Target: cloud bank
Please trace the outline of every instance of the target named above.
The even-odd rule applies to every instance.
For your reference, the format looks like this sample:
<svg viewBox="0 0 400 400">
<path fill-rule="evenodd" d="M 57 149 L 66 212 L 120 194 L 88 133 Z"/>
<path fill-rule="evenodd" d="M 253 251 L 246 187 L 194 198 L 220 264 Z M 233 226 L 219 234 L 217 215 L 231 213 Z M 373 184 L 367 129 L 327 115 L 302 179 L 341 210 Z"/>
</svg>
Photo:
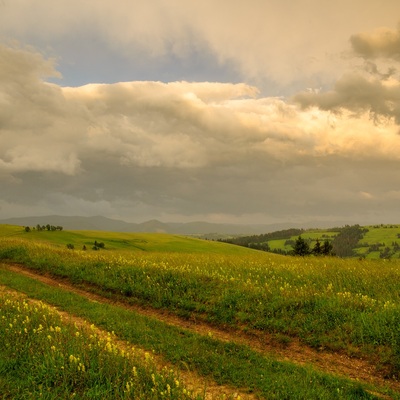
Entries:
<svg viewBox="0 0 400 400">
<path fill-rule="evenodd" d="M 400 92 L 398 0 L 364 0 L 325 2 L 315 0 L 187 1 L 181 0 L 121 1 L 95 1 L 59 0 L 55 8 L 54 1 L 2 0 L 0 6 L 0 218 L 29 214 L 104 215 L 138 222 L 153 218 L 182 221 L 198 219 L 221 222 L 294 222 L 311 219 L 338 220 L 362 223 L 399 222 L 398 202 L 400 190 L 397 174 L 399 159 Z"/>
<path fill-rule="evenodd" d="M 230 0 L 191 2 L 184 0 L 154 0 L 145 2 L 133 0 L 108 1 L 87 0 L 83 3 L 77 0 L 58 0 L 56 8 L 52 0 L 33 2 L 29 0 L 3 0 L 0 4 L 0 38 L 10 38 L 36 46 L 57 57 L 67 83 L 76 80 L 90 82 L 116 82 L 115 70 L 127 80 L 200 80 L 244 82 L 262 87 L 266 93 L 274 95 L 287 95 L 291 89 L 298 90 L 308 87 L 328 87 L 347 66 L 342 54 L 347 50 L 349 37 L 356 32 L 363 32 L 377 21 L 391 27 L 398 19 L 398 0 L 385 0 L 385 7 L 377 0 L 338 0 L 334 2 L 322 2 L 318 0 L 256 0 L 246 1 Z M 352 36 L 352 44 L 359 52 L 378 51 L 370 34 Z M 395 44 L 398 32 L 388 31 Z"/>
<path fill-rule="evenodd" d="M 302 107 L 279 98 L 262 97 L 256 87 L 243 84 L 202 82 L 192 83 L 183 81 L 167 83 L 148 81 L 107 84 L 90 84 L 78 87 L 62 87 L 45 79 L 58 74 L 53 61 L 42 56 L 33 49 L 0 45 L 0 177 L 4 190 L 0 204 L 0 215 L 5 218 L 23 210 L 28 213 L 102 214 L 137 221 L 151 218 L 189 220 L 196 218 L 215 221 L 256 222 L 270 222 L 303 218 L 373 218 L 379 204 L 392 213 L 397 209 L 398 194 L 396 168 L 400 158 L 398 128 L 399 83 L 392 81 L 375 81 L 351 75 L 342 77 L 330 93 L 302 93 L 294 98 Z M 384 120 L 370 120 L 371 112 L 384 116 Z"/>
</svg>

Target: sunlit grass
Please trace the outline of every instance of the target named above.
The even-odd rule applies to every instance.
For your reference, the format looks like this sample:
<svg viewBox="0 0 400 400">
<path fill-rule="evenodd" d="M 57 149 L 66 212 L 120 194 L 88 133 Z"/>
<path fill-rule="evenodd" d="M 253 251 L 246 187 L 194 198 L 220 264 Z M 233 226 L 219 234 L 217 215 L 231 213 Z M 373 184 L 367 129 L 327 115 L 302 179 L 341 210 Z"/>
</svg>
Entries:
<svg viewBox="0 0 400 400">
<path fill-rule="evenodd" d="M 378 368 L 387 370 L 387 374 L 399 376 L 400 368 L 400 339 L 398 328 L 400 324 L 400 262 L 396 260 L 383 261 L 329 258 L 295 258 L 254 251 L 243 254 L 230 254 L 159 252 L 144 252 L 136 253 L 71 251 L 46 245 L 8 239 L 0 241 L 0 258 L 21 262 L 42 272 L 68 278 L 76 284 L 84 283 L 91 284 L 90 288 L 106 296 L 118 296 L 129 302 L 142 304 L 165 309 L 187 318 L 198 318 L 217 324 L 269 332 L 273 334 L 299 338 L 305 343 L 314 347 L 346 352 L 352 356 L 368 357 Z"/>
<path fill-rule="evenodd" d="M 40 301 L 33 303 L 19 296 L 0 291 L 0 370 L 2 378 L 7 378 L 7 382 L 1 382 L 4 398 L 54 399 L 75 397 L 91 399 L 191 399 L 195 398 L 179 381 L 179 377 L 170 368 L 158 372 L 150 352 L 143 353 L 132 347 L 122 348 L 116 344 L 115 335 L 110 332 L 105 336 L 98 333 L 94 326 L 89 330 L 66 321 L 55 311 Z"/>
<path fill-rule="evenodd" d="M 304 366 L 296 366 L 287 362 L 279 362 L 273 358 L 261 355 L 246 346 L 222 342 L 209 335 L 200 335 L 162 322 L 113 305 L 94 302 L 76 294 L 46 285 L 5 269 L 0 276 L 0 282 L 25 293 L 34 298 L 44 300 L 74 315 L 78 315 L 108 331 L 114 331 L 118 338 L 123 339 L 152 353 L 161 354 L 164 358 L 177 365 L 195 371 L 200 375 L 210 377 L 217 382 L 231 387 L 231 393 L 235 392 L 234 387 L 257 394 L 256 398 L 277 399 L 316 399 L 320 400 L 337 399 L 371 399 L 375 397 L 366 391 L 367 387 L 333 376 L 317 372 L 310 367 Z M 87 363 L 82 362 L 83 358 L 75 348 L 66 350 L 68 357 L 67 361 L 77 368 L 80 363 L 97 364 L 85 359 Z M 69 335 L 73 340 L 84 337 L 84 333 L 77 334 L 77 327 L 70 325 Z M 104 348 L 108 351 L 116 339 L 113 334 L 105 336 Z M 33 327 L 43 324 L 40 333 L 49 325 L 48 316 L 43 323 L 43 317 Z M 216 399 L 240 399 L 236 395 L 212 397 Z M 11 372 L 9 376 L 11 382 L 22 375 Z M 43 344 L 32 349 L 32 354 L 37 350 L 42 353 Z M 45 335 L 40 337 L 44 342 L 44 346 L 48 345 L 48 339 Z M 51 323 L 54 328 L 61 325 L 59 321 Z M 393 394 L 389 390 L 383 389 L 383 393 Z M 134 399 L 141 398 L 145 399 L 154 397 L 141 397 L 133 396 Z M 113 366 L 113 371 L 115 374 L 118 366 Z M 370 391 L 382 390 L 370 387 Z M 158 390 L 159 398 L 165 398 Z M 9 320 L 4 323 L 8 329 Z M 184 386 L 183 380 L 178 387 Z M 70 398 L 66 395 L 59 398 Z M 88 335 L 94 335 L 90 330 Z M 176 374 L 174 380 L 176 386 Z M 110 378 L 111 383 L 115 382 Z M 50 330 L 51 334 L 56 335 Z"/>
<path fill-rule="evenodd" d="M 76 250 L 80 250 L 85 246 L 88 251 L 91 251 L 95 241 L 105 243 L 105 250 L 115 250 L 119 252 L 156 252 L 201 253 L 205 252 L 215 254 L 244 254 L 251 253 L 253 250 L 237 246 L 232 246 L 225 243 L 203 240 L 192 237 L 159 233 L 123 233 L 100 231 L 49 231 L 45 230 L 39 231 L 33 229 L 29 232 L 25 232 L 24 228 L 19 226 L 5 225 L 0 225 L 0 237 L 6 238 L 23 239 L 35 243 L 41 243 L 63 248 L 68 244 L 72 244 Z"/>
</svg>

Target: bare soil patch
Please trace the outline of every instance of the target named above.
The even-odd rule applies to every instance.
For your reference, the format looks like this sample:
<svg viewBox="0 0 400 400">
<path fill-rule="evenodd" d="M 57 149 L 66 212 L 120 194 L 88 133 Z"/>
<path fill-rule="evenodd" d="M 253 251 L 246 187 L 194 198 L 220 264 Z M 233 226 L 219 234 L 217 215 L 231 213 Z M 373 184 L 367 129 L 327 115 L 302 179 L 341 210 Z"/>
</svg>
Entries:
<svg viewBox="0 0 400 400">
<path fill-rule="evenodd" d="M 88 290 L 78 288 L 69 282 L 46 275 L 41 275 L 23 266 L 14 264 L 0 264 L 5 268 L 40 281 L 51 286 L 58 287 L 76 293 L 96 302 L 116 305 L 159 320 L 165 323 L 186 329 L 202 335 L 210 335 L 215 338 L 223 341 L 243 344 L 264 355 L 272 355 L 278 359 L 302 365 L 310 365 L 321 371 L 345 377 L 361 383 L 366 383 L 384 388 L 388 388 L 400 393 L 400 382 L 392 379 L 387 379 L 381 371 L 377 371 L 376 366 L 366 360 L 350 357 L 344 354 L 328 352 L 323 350 L 318 351 L 303 344 L 295 338 L 291 338 L 290 342 L 278 343 L 275 338 L 267 333 L 255 331 L 249 332 L 230 329 L 222 329 L 201 321 L 194 321 L 181 318 L 169 312 L 128 304 L 121 301 L 112 300 L 93 293 Z M 215 394 L 212 382 L 208 382 L 207 391 L 211 390 Z M 239 393 L 242 399 L 254 398 L 247 394 Z M 223 389 L 217 385 L 217 390 Z M 390 398 L 385 396 L 378 395 L 383 398 Z"/>
</svg>

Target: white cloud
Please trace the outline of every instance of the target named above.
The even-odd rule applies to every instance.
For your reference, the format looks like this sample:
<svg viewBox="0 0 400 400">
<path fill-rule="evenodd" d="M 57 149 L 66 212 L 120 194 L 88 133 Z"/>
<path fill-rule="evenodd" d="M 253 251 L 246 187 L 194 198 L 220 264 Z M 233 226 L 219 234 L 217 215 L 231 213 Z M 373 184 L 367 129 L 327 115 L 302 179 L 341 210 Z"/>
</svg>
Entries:
<svg viewBox="0 0 400 400">
<path fill-rule="evenodd" d="M 400 95 L 399 85 L 373 81 L 357 76 L 344 76 L 337 84 L 334 91 L 325 93 L 302 93 L 295 99 L 305 106 L 316 105 L 320 108 L 300 110 L 280 99 L 258 97 L 256 88 L 241 84 L 199 83 L 177 82 L 167 84 L 159 82 L 131 82 L 99 85 L 93 84 L 75 88 L 62 88 L 42 82 L 40 66 L 48 64 L 35 53 L 1 47 L 2 54 L 20 54 L 25 63 L 25 68 L 18 73 L 3 80 L 8 84 L 1 87 L 0 92 L 4 107 L 0 155 L 3 167 L 12 171 L 33 170 L 47 170 L 70 174 L 79 174 L 81 161 L 90 156 L 97 157 L 102 153 L 123 165 L 158 167 L 197 168 L 253 160 L 254 156 L 263 156 L 295 164 L 297 159 L 334 155 L 361 158 L 368 157 L 398 159 L 397 127 L 388 120 L 383 124 L 373 124 L 366 114 L 369 110 L 385 116 L 398 115 Z M 335 115 L 329 112 L 345 108 L 358 113 L 356 117 L 348 111 Z M 18 58 L 8 57 L 10 64 L 21 64 Z M 18 86 L 22 74 L 26 84 Z"/>
</svg>

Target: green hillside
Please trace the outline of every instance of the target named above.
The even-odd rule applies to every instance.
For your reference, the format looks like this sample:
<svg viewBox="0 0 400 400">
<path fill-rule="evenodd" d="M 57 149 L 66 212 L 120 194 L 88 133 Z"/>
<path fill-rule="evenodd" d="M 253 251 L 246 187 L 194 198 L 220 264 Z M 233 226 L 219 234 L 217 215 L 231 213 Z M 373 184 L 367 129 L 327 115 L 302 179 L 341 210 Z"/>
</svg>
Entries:
<svg viewBox="0 0 400 400">
<path fill-rule="evenodd" d="M 158 233 L 122 233 L 99 231 L 52 231 L 31 229 L 28 233 L 22 226 L 6 225 L 0 225 L 0 237 L 20 238 L 28 241 L 45 243 L 61 247 L 72 245 L 76 250 L 80 250 L 85 246 L 88 251 L 92 251 L 95 242 L 104 244 L 104 248 L 100 251 L 128 251 L 140 252 L 144 251 L 155 252 L 201 253 L 224 254 L 244 254 L 255 251 L 252 250 L 224 243 L 205 240 L 177 235 Z"/>
<path fill-rule="evenodd" d="M 39 230 L 32 228 L 27 233 L 23 227 L 12 225 L 0 225 L 0 237 L 10 237 L 21 238 L 31 241 L 46 243 L 61 247 L 72 245 L 76 250 L 80 250 L 84 247 L 91 252 L 95 242 L 104 244 L 103 250 L 169 252 L 199 253 L 230 254 L 244 254 L 255 249 L 264 250 L 281 254 L 291 254 L 295 242 L 299 236 L 306 240 L 311 250 L 315 245 L 317 240 L 321 243 L 327 240 L 333 244 L 335 254 L 341 257 L 349 257 L 373 259 L 386 258 L 400 258 L 400 225 L 383 225 L 377 225 L 360 227 L 356 225 L 329 229 L 290 229 L 259 235 L 232 238 L 221 241 L 212 241 L 178 235 L 159 233 L 130 233 L 99 231 Z M 341 237 L 344 233 L 348 236 Z"/>
<path fill-rule="evenodd" d="M 400 261 L 345 259 L 337 257 L 289 257 L 230 244 L 164 234 L 120 233 L 89 231 L 41 230 L 2 225 L 0 229 L 0 283 L 84 318 L 91 324 L 97 324 L 135 346 L 142 346 L 146 351 L 161 355 L 174 364 L 221 383 L 247 389 L 261 398 L 343 399 L 374 398 L 378 388 L 371 387 L 369 382 L 352 384 L 339 381 L 337 376 L 314 374 L 309 367 L 295 365 L 289 368 L 274 359 L 268 360 L 258 352 L 259 344 L 272 343 L 267 357 L 279 348 L 287 358 L 290 347 L 297 354 L 299 347 L 314 354 L 309 359 L 312 365 L 317 354 L 329 354 L 342 364 L 344 358 L 351 367 L 357 362 L 368 362 L 360 370 L 386 379 L 379 389 L 387 398 L 396 398 L 386 386 L 389 381 L 394 386 L 398 383 L 400 367 L 400 341 L 397 334 L 399 325 Z M 369 248 L 365 240 L 384 242 L 386 237 L 397 238 L 398 226 L 348 227 L 330 231 L 302 231 L 297 233 L 312 241 L 325 235 L 327 240 L 336 240 L 340 233 L 347 243 L 354 243 L 347 234 L 362 235 L 355 250 Z M 247 333 L 256 351 L 217 339 L 207 328 L 198 338 L 178 325 L 170 330 L 170 322 L 176 318 L 202 324 L 236 334 Z M 174 316 L 168 322 L 142 323 L 125 307 L 160 311 L 162 315 Z M 3 336 L 12 343 L 23 335 L 15 316 L 3 322 Z M 46 348 L 51 356 L 57 347 L 52 332 L 42 336 L 45 346 L 35 345 L 41 355 Z M 18 370 L 9 354 L 14 348 L 7 344 L 4 360 L 11 360 L 8 370 L 14 379 Z M 289 232 L 277 232 L 267 237 L 277 240 L 290 240 Z M 80 301 L 77 294 L 70 294 L 74 287 L 87 293 Z M 91 247 L 94 241 L 104 243 L 104 249 L 96 251 Z M 33 355 L 34 365 L 38 364 L 36 353 L 20 351 L 20 355 Z M 108 301 L 119 301 L 121 305 L 107 310 Z M 41 321 L 37 321 L 32 332 L 37 339 L 39 322 L 45 327 Z M 91 300 L 93 295 L 108 299 L 100 302 Z M 58 381 L 58 367 L 53 369 L 57 374 L 49 386 Z M 50 364 L 46 362 L 44 370 L 47 376 Z M 0 390 L 8 381 L 0 379 Z M 89 357 L 86 367 L 95 365 Z M 65 289 L 60 288 L 60 283 L 70 285 Z M 74 352 L 62 350 L 69 357 Z M 65 358 L 66 365 L 71 366 L 69 358 Z M 67 249 L 67 245 L 74 245 L 74 250 Z M 85 244 L 88 251 L 81 251 Z"/>
<path fill-rule="evenodd" d="M 333 245 L 335 254 L 341 257 L 351 257 L 373 259 L 383 258 L 387 259 L 400 258 L 400 225 L 391 224 L 389 225 L 380 224 L 382 225 L 363 226 L 361 227 L 357 225 L 353 226 L 337 227 L 329 229 L 290 229 L 261 235 L 257 235 L 228 239 L 226 242 L 252 248 L 283 254 L 290 254 L 293 250 L 294 243 L 300 235 L 306 241 L 312 250 L 318 240 L 321 243 L 327 240 Z"/>
</svg>

